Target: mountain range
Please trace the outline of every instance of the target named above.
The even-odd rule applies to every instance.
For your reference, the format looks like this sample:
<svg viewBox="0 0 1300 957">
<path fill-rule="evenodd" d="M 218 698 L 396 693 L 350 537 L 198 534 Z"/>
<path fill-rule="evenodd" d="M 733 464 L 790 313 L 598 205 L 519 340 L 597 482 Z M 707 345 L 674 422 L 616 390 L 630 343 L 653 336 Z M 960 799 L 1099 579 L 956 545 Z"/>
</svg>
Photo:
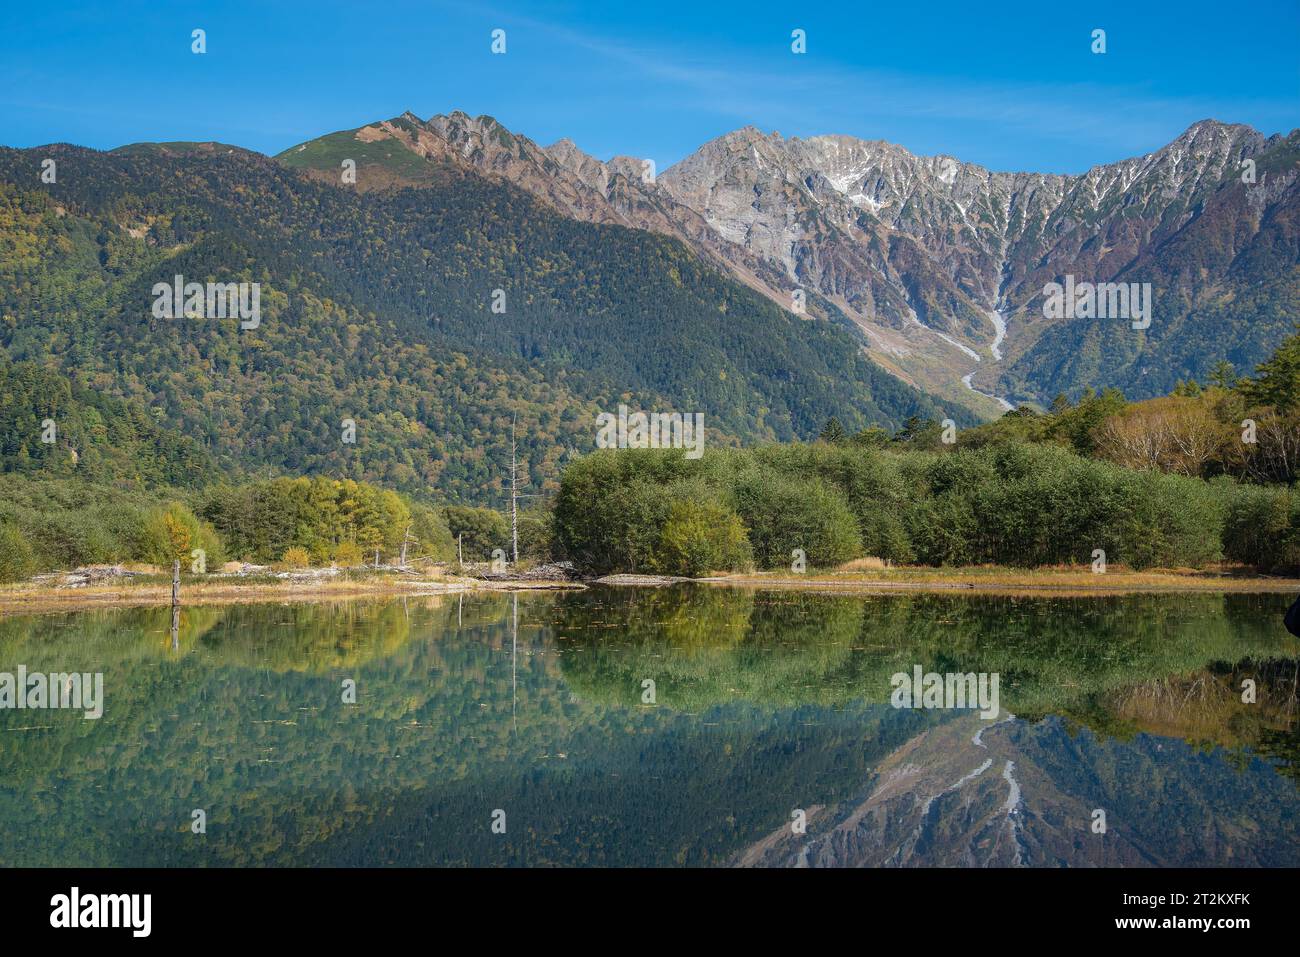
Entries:
<svg viewBox="0 0 1300 957">
<path fill-rule="evenodd" d="M 1244 372 L 1266 357 L 1300 317 L 1296 209 L 1300 132 L 1268 138 L 1247 127 L 1201 121 L 1159 152 L 1070 176 L 991 172 L 948 156 L 920 157 L 887 143 L 836 136 L 788 139 L 749 127 L 718 138 L 664 172 L 638 157 L 592 158 L 566 139 L 544 148 L 491 119 L 457 112 L 421 120 L 412 113 L 300 143 L 274 158 L 220 143 L 142 143 L 102 152 L 64 144 L 0 151 L 0 345 L 13 382 L 53 382 L 67 412 L 66 448 L 33 437 L 45 413 L 28 388 L 1 423 L 6 467 L 67 469 L 80 461 L 118 462 L 92 395 L 163 459 L 127 479 L 208 482 L 225 473 L 326 472 L 485 503 L 499 496 L 511 423 L 517 420 L 529 486 L 552 484 L 566 455 L 594 448 L 596 415 L 624 404 L 637 409 L 704 413 L 711 444 L 811 438 L 832 415 L 847 428 L 899 427 L 913 416 L 971 424 L 1015 405 L 1116 385 L 1133 399 L 1161 393 L 1227 359 Z M 1153 323 L 1140 331 L 1121 319 L 1043 318 L 1043 286 L 1063 280 L 1152 284 Z M 154 287 L 184 281 L 258 283 L 261 324 L 243 327 L 237 318 L 163 318 L 154 308 Z"/>
<path fill-rule="evenodd" d="M 897 145 L 836 135 L 789 139 L 748 126 L 711 141 L 658 176 L 648 161 L 623 155 L 602 163 L 566 139 L 544 148 L 487 117 L 454 113 L 422 120 L 411 114 L 297 145 L 278 157 L 284 164 L 335 180 L 341 158 L 355 156 L 361 188 L 420 183 L 430 164 L 448 162 L 518 185 L 570 217 L 586 222 L 619 224 L 672 236 L 788 310 L 801 290 L 809 313 L 853 326 L 875 362 L 916 387 L 991 415 L 1020 402 L 1046 404 L 1056 395 L 1116 386 L 1133 399 L 1162 394 L 1182 379 L 1202 377 L 1222 358 L 1246 373 L 1267 356 L 1300 316 L 1297 223 L 1300 131 L 1267 137 L 1248 127 L 1204 120 L 1152 154 L 1094 168 L 1081 175 L 994 172 L 949 156 L 918 156 Z M 1043 315 L 1044 286 L 1070 275 L 1079 283 L 1152 283 L 1153 323 L 1144 331 L 1112 318 L 1048 319 Z"/>
</svg>

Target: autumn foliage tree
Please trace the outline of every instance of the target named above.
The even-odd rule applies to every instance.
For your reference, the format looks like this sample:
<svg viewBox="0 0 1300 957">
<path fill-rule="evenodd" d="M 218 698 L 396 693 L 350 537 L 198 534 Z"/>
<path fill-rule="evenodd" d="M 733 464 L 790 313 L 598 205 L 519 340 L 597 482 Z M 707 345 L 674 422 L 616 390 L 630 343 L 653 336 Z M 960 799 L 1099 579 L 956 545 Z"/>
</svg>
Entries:
<svg viewBox="0 0 1300 957">
<path fill-rule="evenodd" d="M 1218 458 L 1235 433 L 1216 416 L 1209 397 L 1169 396 L 1131 405 L 1104 420 L 1094 433 L 1097 454 L 1124 467 L 1142 470 L 1154 469 L 1189 476 L 1201 475 L 1209 462 Z"/>
</svg>

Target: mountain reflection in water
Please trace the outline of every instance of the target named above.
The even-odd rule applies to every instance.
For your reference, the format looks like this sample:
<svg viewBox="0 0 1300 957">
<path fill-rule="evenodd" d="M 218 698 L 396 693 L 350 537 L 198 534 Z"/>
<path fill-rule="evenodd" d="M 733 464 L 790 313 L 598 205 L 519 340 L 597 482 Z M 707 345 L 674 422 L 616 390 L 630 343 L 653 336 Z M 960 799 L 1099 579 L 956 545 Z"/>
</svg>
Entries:
<svg viewBox="0 0 1300 957">
<path fill-rule="evenodd" d="M 1191 595 L 1053 599 L 938 595 L 833 596 L 686 586 L 654 590 L 597 588 L 581 593 L 465 596 L 325 604 L 203 606 L 184 609 L 174 649 L 168 608 L 105 610 L 0 618 L 0 670 L 104 672 L 105 715 L 96 722 L 64 711 L 0 710 L 0 860 L 11 865 L 490 865 L 1020 866 L 1293 865 L 1300 863 L 1300 731 L 1296 722 L 1300 644 L 1281 628 L 1284 595 Z M 985 722 L 972 712 L 891 708 L 891 675 L 919 666 L 926 672 L 999 673 L 1003 719 Z M 191 833 L 192 810 L 206 810 L 207 834 Z M 506 834 L 491 830 L 496 810 L 505 811 Z M 356 705 L 342 701 L 348 680 L 356 682 Z M 1245 682 L 1255 682 L 1255 702 L 1242 700 Z"/>
</svg>

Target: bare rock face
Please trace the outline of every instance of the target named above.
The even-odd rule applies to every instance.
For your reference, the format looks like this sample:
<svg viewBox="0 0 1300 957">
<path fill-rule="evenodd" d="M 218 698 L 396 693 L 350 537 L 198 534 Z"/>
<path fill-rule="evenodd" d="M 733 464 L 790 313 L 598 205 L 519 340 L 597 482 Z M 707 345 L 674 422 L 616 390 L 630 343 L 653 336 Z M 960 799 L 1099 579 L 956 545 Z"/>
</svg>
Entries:
<svg viewBox="0 0 1300 957">
<path fill-rule="evenodd" d="M 918 156 L 897 145 L 837 135 L 787 138 L 748 127 L 720 136 L 659 175 L 643 160 L 631 156 L 598 161 L 566 138 L 544 148 L 487 117 L 455 112 L 422 120 L 409 113 L 353 132 L 363 142 L 386 139 L 423 157 L 509 181 L 575 219 L 643 229 L 680 239 L 710 261 L 793 312 L 854 322 L 873 358 L 908 382 L 994 414 L 1017 400 L 1049 401 L 1056 391 L 1101 384 L 1123 385 L 1134 398 L 1144 394 L 1147 370 L 1205 365 L 1232 353 L 1223 334 L 1205 323 L 1237 323 L 1249 318 L 1206 319 L 1205 304 L 1221 304 L 1262 282 L 1287 283 L 1300 260 L 1300 132 L 1267 138 L 1249 127 L 1204 120 L 1153 154 L 1093 168 L 1083 175 L 994 172 L 949 156 Z M 1159 298 L 1159 325 L 1140 336 L 1126 335 L 1127 324 L 1044 317 L 1043 288 L 1069 274 L 1080 282 L 1151 281 Z M 1280 285 L 1266 308 L 1279 337 L 1289 331 L 1295 304 Z M 1249 355 L 1276 346 L 1255 333 Z M 1208 354 L 1205 342 L 1218 340 L 1217 355 Z"/>
<path fill-rule="evenodd" d="M 875 349 L 925 385 L 942 393 L 943 378 L 965 370 L 991 386 L 1058 321 L 1043 318 L 1042 287 L 1068 273 L 1085 282 L 1106 282 L 1132 275 L 1164 287 L 1164 319 L 1175 323 L 1199 297 L 1215 294 L 1242 256 L 1277 242 L 1277 232 L 1266 228 L 1268 216 L 1297 208 L 1295 153 L 1299 138 L 1267 138 L 1248 127 L 1202 121 L 1156 153 L 1092 169 L 1081 176 L 994 172 L 947 156 L 919 157 L 896 145 L 841 136 L 784 139 L 749 127 L 716 139 L 665 173 L 659 182 L 681 203 L 699 212 L 717 233 L 779 267 L 793 280 L 830 300 L 861 325 Z M 1271 193 L 1241 181 L 1247 159 L 1277 167 Z M 1041 367 L 1021 374 L 1022 398 L 1040 398 L 1056 385 Z M 1193 262 L 1179 263 L 1166 253 L 1177 242 Z M 1295 231 L 1287 228 L 1288 261 L 1295 263 Z"/>
</svg>

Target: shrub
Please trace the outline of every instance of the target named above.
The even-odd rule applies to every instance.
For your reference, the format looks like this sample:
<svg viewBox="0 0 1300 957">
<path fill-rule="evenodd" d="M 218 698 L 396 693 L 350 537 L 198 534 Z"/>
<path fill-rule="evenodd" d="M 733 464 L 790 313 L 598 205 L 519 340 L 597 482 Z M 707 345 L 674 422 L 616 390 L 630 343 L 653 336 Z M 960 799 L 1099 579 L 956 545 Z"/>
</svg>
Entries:
<svg viewBox="0 0 1300 957">
<path fill-rule="evenodd" d="M 465 561 L 484 561 L 490 559 L 492 550 L 497 548 L 508 549 L 510 538 L 510 525 L 505 517 L 495 509 L 463 506 L 447 506 L 443 511 L 453 544 L 461 535 Z"/>
<path fill-rule="evenodd" d="M 12 525 L 0 525 L 0 582 L 20 581 L 28 577 L 34 572 L 34 563 L 32 551 L 26 540 L 18 529 Z"/>
<path fill-rule="evenodd" d="M 856 519 L 839 491 L 817 479 L 805 479 L 752 470 L 738 479 L 734 494 L 736 509 L 748 528 L 755 561 L 763 568 L 790 567 L 793 549 L 802 549 L 809 565 L 823 567 L 834 566 L 862 554 L 862 542 Z"/>
<path fill-rule="evenodd" d="M 1300 504 L 1289 489 L 1241 485 L 1229 487 L 1226 496 L 1223 542 L 1224 553 L 1230 559 L 1257 565 L 1267 570 L 1296 568 L 1300 563 Z"/>
<path fill-rule="evenodd" d="M 164 506 L 155 508 L 147 515 L 142 532 L 142 552 L 138 558 L 167 568 L 176 560 L 180 560 L 184 571 L 191 567 L 194 549 L 202 549 L 206 564 L 210 568 L 224 560 L 224 548 L 220 538 L 212 527 L 198 519 L 184 504 L 172 502 Z"/>
<path fill-rule="evenodd" d="M 30 528 L 30 538 L 39 544 L 37 560 L 42 566 L 64 568 L 107 562 L 132 557 L 114 538 L 98 517 L 84 510 L 63 510 L 42 515 Z"/>
<path fill-rule="evenodd" d="M 742 570 L 752 566 L 752 553 L 744 524 L 732 510 L 715 502 L 700 502 L 687 500 L 673 502 L 653 557 L 652 566 L 659 572 L 696 577 L 711 571 Z"/>
<path fill-rule="evenodd" d="M 422 541 L 427 537 L 433 549 L 446 548 L 445 530 L 427 506 L 418 515 L 398 494 L 353 480 L 318 478 L 277 478 L 235 487 L 219 487 L 209 492 L 199 509 L 202 516 L 213 524 L 235 554 L 259 563 L 276 562 L 288 547 L 304 547 L 315 561 L 328 562 L 341 542 L 355 542 L 363 553 L 372 554 L 377 547 L 389 553 L 399 551 L 405 533 L 419 525 L 426 534 L 412 531 Z"/>
<path fill-rule="evenodd" d="M 341 542 L 334 550 L 333 560 L 341 567 L 354 567 L 363 564 L 363 556 L 360 548 L 355 542 Z"/>
<path fill-rule="evenodd" d="M 408 554 L 408 559 L 419 556 L 432 558 L 441 561 L 455 558 L 456 552 L 455 543 L 440 509 L 417 503 L 412 503 L 411 508 L 410 535 L 416 540 Z M 400 543 L 396 546 L 400 553 Z"/>
<path fill-rule="evenodd" d="M 653 568 L 654 555 L 671 503 L 666 487 L 654 479 L 654 456 L 645 454 L 648 450 L 603 450 L 572 463 L 565 471 L 555 509 L 555 535 L 562 555 L 581 569 L 599 574 L 615 571 L 636 572 Z"/>
<path fill-rule="evenodd" d="M 534 506 L 520 511 L 518 515 L 518 539 L 520 558 L 546 562 L 552 558 L 554 539 L 553 512 L 543 506 Z"/>
<path fill-rule="evenodd" d="M 707 555 L 708 544 L 686 533 L 696 523 L 679 512 L 674 536 L 686 536 L 671 558 L 663 551 L 665 530 L 679 501 L 728 505 L 745 526 L 755 563 L 766 568 L 787 568 L 794 548 L 802 548 L 810 565 L 829 567 L 862 555 L 940 565 L 993 563 L 1026 566 L 1090 562 L 1093 549 L 1104 549 L 1111 563 L 1198 567 L 1221 558 L 1223 542 L 1231 539 L 1230 556 L 1250 562 L 1267 553 L 1274 563 L 1296 561 L 1300 537 L 1300 517 L 1292 521 L 1290 505 L 1275 505 L 1268 534 L 1246 534 L 1242 513 L 1249 503 L 1243 497 L 1224 525 L 1232 484 L 1160 473 L 1131 471 L 1108 462 L 1086 459 L 1065 446 L 1007 440 L 947 452 L 889 451 L 824 442 L 709 452 L 696 462 L 661 450 L 606 450 L 573 463 L 565 470 L 555 508 L 556 542 L 565 555 L 592 572 L 637 571 L 663 564 L 698 566 L 701 559 L 688 557 L 686 545 Z"/>
</svg>

